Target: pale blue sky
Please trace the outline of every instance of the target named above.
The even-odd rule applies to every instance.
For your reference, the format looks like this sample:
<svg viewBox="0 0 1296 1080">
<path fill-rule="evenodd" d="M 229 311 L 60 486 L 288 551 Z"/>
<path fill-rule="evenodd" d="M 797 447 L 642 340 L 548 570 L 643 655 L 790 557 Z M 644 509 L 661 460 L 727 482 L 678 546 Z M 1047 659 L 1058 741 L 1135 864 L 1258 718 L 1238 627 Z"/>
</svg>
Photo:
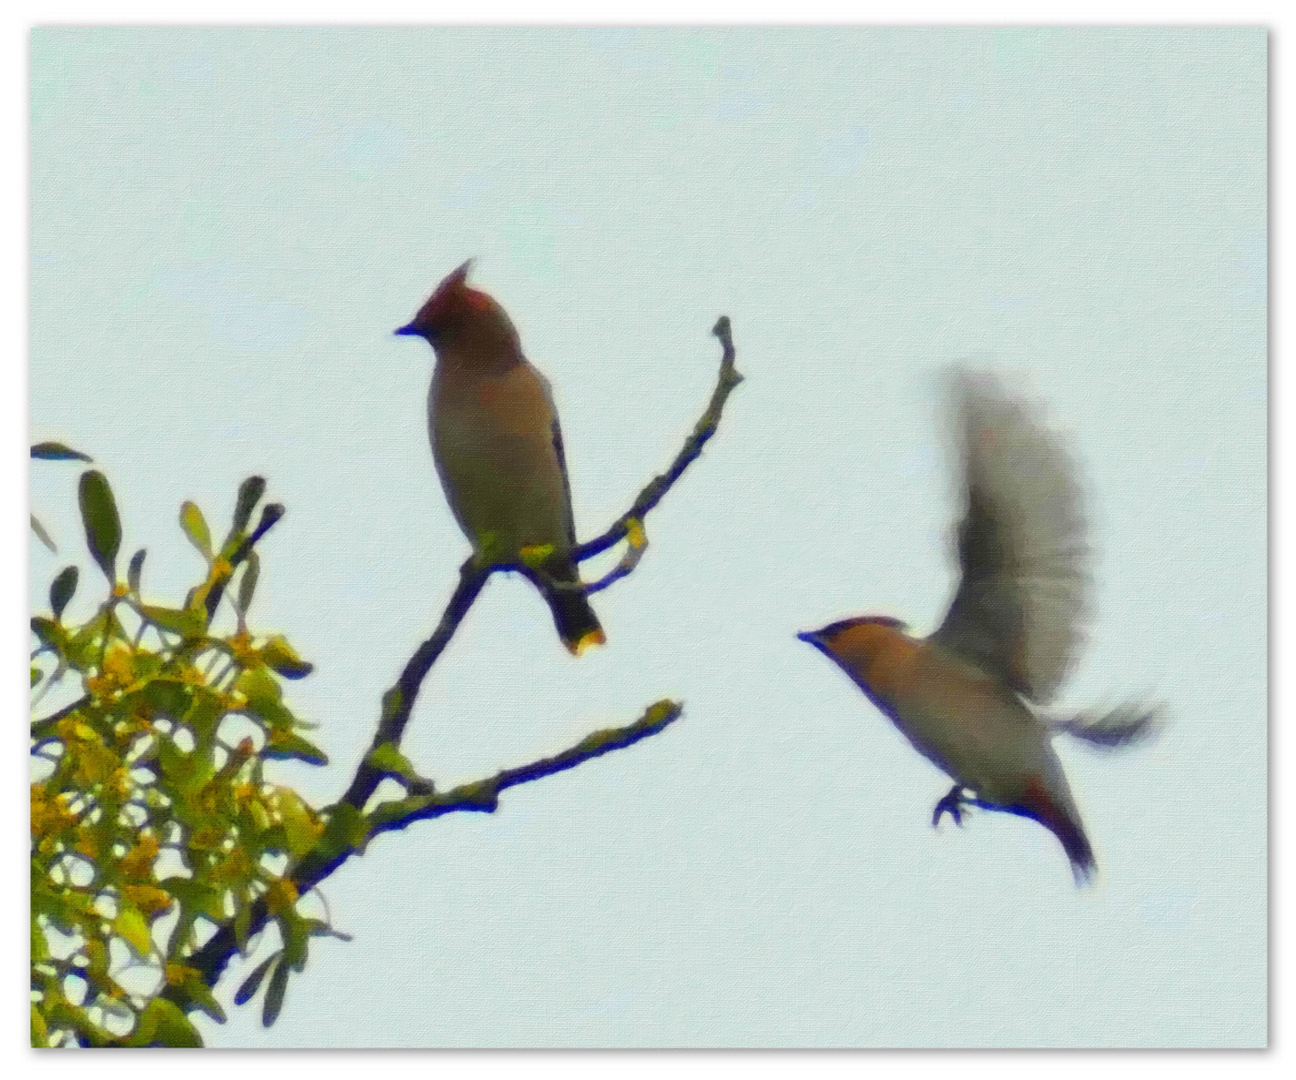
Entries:
<svg viewBox="0 0 1296 1080">
<path fill-rule="evenodd" d="M 212 1045 L 1259 1045 L 1266 1035 L 1265 34 L 1214 30 L 586 32 L 578 31 L 36 31 L 32 46 L 32 438 L 59 437 L 95 455 L 114 482 L 131 546 L 147 545 L 153 586 L 182 593 L 198 566 L 175 518 L 186 497 L 224 521 L 240 478 L 259 471 L 289 514 L 264 543 L 259 625 L 286 633 L 318 669 L 290 692 L 335 765 L 281 773 L 323 803 L 338 796 L 372 730 L 379 695 L 436 619 L 466 550 L 432 472 L 423 415 L 431 351 L 393 336 L 444 273 L 470 255 L 557 390 L 581 534 L 597 533 L 671 456 L 710 392 L 719 353 L 708 329 L 729 313 L 745 381 L 704 457 L 648 522 L 652 548 L 634 576 L 596 599 L 609 647 L 571 661 L 529 585 L 495 580 L 426 684 L 405 748 L 426 773 L 450 783 L 550 753 L 667 695 L 685 701 L 686 718 L 656 739 L 505 796 L 497 815 L 442 819 L 380 840 L 325 885 L 335 923 L 356 940 L 320 943 L 269 1033 L 253 1006 L 203 1030 Z M 1055 839 L 1022 819 L 977 813 L 963 830 L 929 828 L 930 807 L 949 785 L 797 632 L 852 613 L 893 613 L 929 630 L 949 599 L 955 491 L 938 397 L 941 366 L 964 356 L 995 364 L 1043 402 L 1084 460 L 1097 550 L 1094 632 L 1063 698 L 1086 705 L 1147 691 L 1168 702 L 1173 723 L 1158 743 L 1113 757 L 1058 743 L 1101 864 L 1098 887 L 1077 892 Z M 35 469 L 33 503 L 57 534 L 75 538 L 73 469 Z M 36 602 L 61 562 L 33 550 Z"/>
</svg>

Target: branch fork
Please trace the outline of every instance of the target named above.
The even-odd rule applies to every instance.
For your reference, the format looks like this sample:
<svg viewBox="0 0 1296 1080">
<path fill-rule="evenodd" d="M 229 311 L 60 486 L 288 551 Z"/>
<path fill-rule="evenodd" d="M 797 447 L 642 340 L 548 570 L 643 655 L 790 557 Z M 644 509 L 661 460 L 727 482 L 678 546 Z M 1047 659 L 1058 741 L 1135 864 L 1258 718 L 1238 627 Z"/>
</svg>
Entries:
<svg viewBox="0 0 1296 1080">
<path fill-rule="evenodd" d="M 398 749 L 423 682 L 493 573 L 508 570 L 534 575 L 540 571 L 524 562 L 482 563 L 471 557 L 460 568 L 459 580 L 433 633 L 415 650 L 396 683 L 383 695 L 380 719 L 370 746 L 341 800 L 322 812 L 328 826 L 318 845 L 302 857 L 290 876 L 299 895 L 313 888 L 380 833 L 405 829 L 414 822 L 460 812 L 493 813 L 503 791 L 574 767 L 657 734 L 682 716 L 683 705 L 669 700 L 657 701 L 633 724 L 594 732 L 557 755 L 497 773 L 493 776 L 439 793 L 432 782 L 418 773 Z M 603 577 L 583 586 L 587 594 L 601 591 L 635 571 L 649 544 L 643 521 L 679 479 L 716 432 L 728 396 L 744 377 L 737 371 L 729 318 L 721 315 L 712 331 L 723 347 L 718 379 L 708 405 L 667 470 L 652 479 L 640 492 L 629 509 L 602 534 L 578 546 L 573 554 L 579 564 L 625 541 L 627 550 L 617 565 Z M 233 925 L 226 924 L 185 961 L 213 986 L 239 947 Z M 389 777 L 404 786 L 405 796 L 366 808 L 381 782 Z M 272 915 L 264 898 L 255 904 L 243 941 L 262 930 Z M 230 560 L 236 564 L 247 556 L 261 529 Z"/>
</svg>

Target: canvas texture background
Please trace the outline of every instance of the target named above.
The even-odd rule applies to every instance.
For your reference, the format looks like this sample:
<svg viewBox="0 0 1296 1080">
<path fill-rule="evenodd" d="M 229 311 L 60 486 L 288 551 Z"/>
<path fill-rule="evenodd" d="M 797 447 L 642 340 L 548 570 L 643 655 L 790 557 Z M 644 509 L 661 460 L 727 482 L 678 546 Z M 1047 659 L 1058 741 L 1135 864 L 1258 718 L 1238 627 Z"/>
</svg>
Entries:
<svg viewBox="0 0 1296 1080">
<path fill-rule="evenodd" d="M 474 279 L 514 316 L 528 356 L 555 384 L 580 534 L 599 533 L 675 452 L 711 390 L 719 354 L 709 328 L 728 313 L 745 380 L 704 455 L 648 522 L 651 549 L 634 575 L 596 600 L 610 644 L 575 662 L 560 648 L 543 605 L 525 581 L 494 579 L 425 686 L 404 749 L 425 773 L 450 784 L 551 753 L 668 695 L 685 701 L 685 718 L 659 737 L 506 795 L 495 815 L 457 815 L 382 838 L 325 884 L 334 922 L 355 940 L 321 942 L 269 1032 L 251 1007 L 202 1030 L 212 1046 L 1262 1046 L 1266 1041 L 1266 35 L 1260 30 L 258 31 L 37 29 L 31 41 L 31 433 L 91 452 L 114 483 L 131 550 L 148 545 L 151 586 L 182 594 L 198 565 L 175 520 L 185 498 L 226 520 L 239 479 L 260 472 L 289 513 L 261 547 L 260 626 L 284 631 L 318 670 L 290 693 L 336 765 L 280 774 L 322 803 L 337 797 L 371 734 L 380 695 L 437 618 L 467 551 L 433 474 L 424 424 L 431 351 L 393 335 L 449 269 L 475 255 Z M 894 614 L 929 632 L 951 597 L 957 489 L 939 376 L 952 360 L 987 363 L 1040 402 L 1082 461 L 1097 556 L 1093 631 L 1062 698 L 1083 706 L 1145 692 L 1166 700 L 1171 722 L 1158 742 L 1113 757 L 1058 743 L 1100 860 L 1098 887 L 1078 892 L 1054 837 L 1027 821 L 990 813 L 933 832 L 930 807 L 949 785 L 843 677 L 793 634 L 854 613 Z M 79 535 L 67 473 L 34 469 L 32 506 L 60 536 Z M 32 550 L 33 606 L 62 561 Z M 220 984 L 225 1003 L 256 954 Z"/>
</svg>

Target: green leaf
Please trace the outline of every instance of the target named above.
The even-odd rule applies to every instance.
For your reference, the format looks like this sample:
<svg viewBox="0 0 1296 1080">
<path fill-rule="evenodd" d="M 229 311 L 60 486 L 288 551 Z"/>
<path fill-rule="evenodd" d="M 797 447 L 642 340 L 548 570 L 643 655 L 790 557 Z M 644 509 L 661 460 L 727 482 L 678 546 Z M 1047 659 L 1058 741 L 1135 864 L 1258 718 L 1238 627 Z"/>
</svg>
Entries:
<svg viewBox="0 0 1296 1080">
<path fill-rule="evenodd" d="M 284 835 L 289 851 L 294 858 L 300 858 L 313 847 L 317 838 L 318 828 L 316 821 L 300 797 L 295 791 L 285 788 L 278 792 L 278 803 L 283 822 Z"/>
<path fill-rule="evenodd" d="M 32 616 L 30 622 L 31 631 L 40 641 L 43 647 L 62 655 L 65 648 L 65 635 L 61 627 L 57 626 L 52 619 L 42 616 Z"/>
<path fill-rule="evenodd" d="M 36 1048 L 44 1048 L 48 1046 L 48 1032 L 45 1020 L 35 1003 L 31 1003 L 31 1047 Z"/>
<path fill-rule="evenodd" d="M 175 722 L 181 721 L 192 701 L 192 686 L 177 679 L 158 678 L 152 680 L 139 691 L 144 700 L 161 715 Z"/>
<path fill-rule="evenodd" d="M 162 629 L 177 633 L 186 638 L 200 637 L 204 633 L 206 625 L 205 614 L 201 608 L 174 609 L 142 604 L 140 610 L 144 617 Z"/>
<path fill-rule="evenodd" d="M 290 968 L 286 962 L 281 962 L 276 966 L 269 983 L 263 1005 L 262 1022 L 264 1027 L 271 1027 L 278 1017 L 282 1008 Z"/>
<path fill-rule="evenodd" d="M 143 959 L 149 958 L 153 949 L 153 942 L 146 919 L 139 909 L 123 899 L 118 899 L 119 911 L 113 922 L 113 930 L 120 937 Z"/>
<path fill-rule="evenodd" d="M 188 1018 L 181 1014 L 177 1018 L 168 1020 L 159 1026 L 157 1033 L 165 1047 L 174 1048 L 203 1048 L 204 1044 L 200 1034 L 196 1028 Z"/>
<path fill-rule="evenodd" d="M 233 923 L 233 927 L 237 946 L 240 954 L 246 955 L 248 949 L 250 929 L 251 913 L 250 903 L 244 901 L 238 903 Z"/>
<path fill-rule="evenodd" d="M 120 520 L 111 489 L 105 476 L 97 470 L 88 470 L 82 475 L 79 487 L 80 510 L 85 527 L 88 545 L 92 555 L 111 584 L 116 584 L 115 563 L 121 540 L 121 529 Z"/>
<path fill-rule="evenodd" d="M 281 700 L 282 692 L 278 683 L 262 666 L 246 668 L 236 679 L 233 689 L 247 698 L 250 708 L 254 711 L 259 711 L 267 705 L 277 705 Z"/>
<path fill-rule="evenodd" d="M 30 687 L 34 687 L 41 681 L 42 675 L 42 671 L 33 664 L 31 667 L 31 678 Z"/>
<path fill-rule="evenodd" d="M 314 765 L 322 766 L 328 763 L 327 755 L 319 748 L 304 738 L 284 729 L 277 729 L 272 734 L 262 751 L 262 758 L 272 760 L 298 759 Z"/>
<path fill-rule="evenodd" d="M 244 614 L 249 610 L 259 577 L 259 556 L 253 550 L 248 556 L 240 581 L 238 593 L 238 607 Z"/>
<path fill-rule="evenodd" d="M 132 592 L 138 595 L 140 590 L 142 568 L 146 557 L 146 549 L 141 548 L 132 556 L 128 568 L 128 585 Z"/>
<path fill-rule="evenodd" d="M 368 841 L 369 825 L 368 820 L 361 811 L 346 803 L 340 803 L 330 809 L 325 831 L 317 845 L 321 858 L 330 861 L 343 853 L 361 848 Z"/>
<path fill-rule="evenodd" d="M 324 936 L 336 938 L 349 943 L 354 939 L 352 934 L 337 930 L 321 919 L 313 918 L 305 918 L 304 923 L 310 936 Z"/>
<path fill-rule="evenodd" d="M 60 619 L 63 612 L 75 593 L 79 577 L 79 572 L 77 566 L 68 566 L 56 576 L 51 585 L 49 595 L 51 608 L 56 620 Z"/>
<path fill-rule="evenodd" d="M 419 779 L 417 772 L 411 763 L 392 742 L 388 741 L 371 751 L 368 757 L 368 762 L 372 768 L 385 774 L 398 776 L 407 779 Z"/>
<path fill-rule="evenodd" d="M 167 999 L 155 998 L 141 1013 L 134 1029 L 127 1040 L 127 1045 L 133 1047 L 141 1047 L 149 1045 L 152 1041 L 157 1029 L 162 1008 L 162 1003 Z"/>
<path fill-rule="evenodd" d="M 184 717 L 185 724 L 192 728 L 195 735 L 204 743 L 215 730 L 219 722 L 227 713 L 227 704 L 224 697 L 207 686 L 193 688 L 194 702 Z"/>
<path fill-rule="evenodd" d="M 251 476 L 244 480 L 239 488 L 233 520 L 232 535 L 245 531 L 250 520 L 252 512 L 266 490 L 266 480 L 259 476 Z"/>
<path fill-rule="evenodd" d="M 270 729 L 291 729 L 296 722 L 295 715 L 281 703 L 282 693 L 279 683 L 265 666 L 255 666 L 243 671 L 234 684 L 234 691 L 245 695 L 249 702 L 244 711 L 261 720 Z"/>
<path fill-rule="evenodd" d="M 187 754 L 175 744 L 171 738 L 159 740 L 157 752 L 157 762 L 163 776 L 176 787 L 183 788 L 192 780 L 198 766 L 194 754 Z"/>
<path fill-rule="evenodd" d="M 105 605 L 98 614 L 68 638 L 62 653 L 77 670 L 87 670 L 98 665 L 103 649 L 103 640 L 121 631 L 120 624 Z"/>
<path fill-rule="evenodd" d="M 183 530 L 191 542 L 210 564 L 212 555 L 210 530 L 201 511 L 196 504 L 191 501 L 186 501 L 181 505 L 180 518 L 180 523 Z"/>
<path fill-rule="evenodd" d="M 224 920 L 224 899 L 221 890 L 190 878 L 172 876 L 157 882 L 158 887 L 173 895 L 188 913 L 202 914 L 216 923 Z"/>
<path fill-rule="evenodd" d="M 284 964 L 299 972 L 304 970 L 308 957 L 310 929 L 307 921 L 293 912 L 288 912 L 287 917 L 279 919 L 281 936 L 285 942 L 284 951 Z"/>
<path fill-rule="evenodd" d="M 174 1002 L 161 996 L 152 1000 L 141 1015 L 135 1031 L 128 1041 L 128 1045 L 138 1047 L 159 1043 L 166 1047 L 198 1048 L 203 1046 L 200 1034 L 184 1013 Z"/>
<path fill-rule="evenodd" d="M 57 547 L 52 539 L 35 516 L 31 513 L 30 517 L 31 529 L 48 549 L 53 553 L 57 553 Z"/>
<path fill-rule="evenodd" d="M 239 987 L 234 996 L 235 1005 L 241 1006 L 253 998 L 271 965 L 281 958 L 282 953 L 275 953 L 256 968 Z"/>
<path fill-rule="evenodd" d="M 286 639 L 280 635 L 271 635 L 261 650 L 261 657 L 264 663 L 285 678 L 295 680 L 309 675 L 313 670 L 313 665 L 303 660 Z"/>
<path fill-rule="evenodd" d="M 185 975 L 182 988 L 196 1006 L 218 1023 L 225 1023 L 227 1018 L 223 1009 L 208 986 L 197 972 L 190 969 Z"/>
<path fill-rule="evenodd" d="M 165 662 L 164 657 L 159 654 L 149 653 L 145 651 L 137 651 L 132 657 L 132 669 L 136 678 L 151 680 L 159 674 Z"/>
<path fill-rule="evenodd" d="M 33 917 L 30 924 L 31 929 L 30 938 L 30 957 L 33 964 L 40 963 L 50 955 L 47 938 L 37 919 Z"/>
<path fill-rule="evenodd" d="M 261 517 L 255 532 L 262 535 L 267 531 L 283 517 L 285 512 L 285 507 L 279 503 L 272 503 L 265 506 L 262 511 Z"/>
<path fill-rule="evenodd" d="M 59 442 L 48 441 L 33 445 L 30 450 L 31 458 L 42 460 L 78 460 L 88 462 L 93 460 L 90 456 L 70 448 Z"/>
</svg>

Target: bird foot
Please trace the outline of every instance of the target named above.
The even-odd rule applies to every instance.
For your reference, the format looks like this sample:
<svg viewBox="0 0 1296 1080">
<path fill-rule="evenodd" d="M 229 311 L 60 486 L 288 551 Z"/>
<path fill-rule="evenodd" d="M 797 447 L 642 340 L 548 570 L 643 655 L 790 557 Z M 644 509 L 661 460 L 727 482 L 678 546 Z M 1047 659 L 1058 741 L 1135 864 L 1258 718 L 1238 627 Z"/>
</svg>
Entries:
<svg viewBox="0 0 1296 1080">
<path fill-rule="evenodd" d="M 948 812 L 957 826 L 962 826 L 963 812 L 962 808 L 966 801 L 963 794 L 963 789 L 961 785 L 955 785 L 946 795 L 939 800 L 934 809 L 932 821 L 932 827 L 938 827 L 944 814 Z"/>
<path fill-rule="evenodd" d="M 521 561 L 530 568 L 538 570 L 542 568 L 546 562 L 555 551 L 555 545 L 551 543 L 528 545 L 521 548 L 519 554 Z"/>
</svg>

